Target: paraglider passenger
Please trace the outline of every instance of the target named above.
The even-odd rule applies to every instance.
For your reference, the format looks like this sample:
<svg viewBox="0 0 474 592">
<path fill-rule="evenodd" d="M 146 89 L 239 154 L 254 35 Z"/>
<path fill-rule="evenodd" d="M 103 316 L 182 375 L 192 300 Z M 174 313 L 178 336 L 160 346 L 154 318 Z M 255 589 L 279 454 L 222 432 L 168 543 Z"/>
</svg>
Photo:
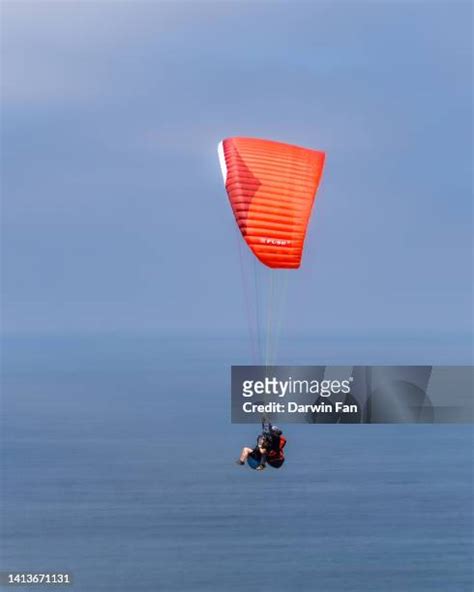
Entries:
<svg viewBox="0 0 474 592">
<path fill-rule="evenodd" d="M 240 465 L 248 464 L 252 468 L 258 470 L 263 470 L 267 463 L 274 468 L 280 468 L 285 461 L 283 449 L 286 444 L 286 440 L 282 434 L 282 431 L 276 426 L 271 426 L 259 436 L 255 448 L 244 447 L 239 458 L 236 462 Z"/>
</svg>

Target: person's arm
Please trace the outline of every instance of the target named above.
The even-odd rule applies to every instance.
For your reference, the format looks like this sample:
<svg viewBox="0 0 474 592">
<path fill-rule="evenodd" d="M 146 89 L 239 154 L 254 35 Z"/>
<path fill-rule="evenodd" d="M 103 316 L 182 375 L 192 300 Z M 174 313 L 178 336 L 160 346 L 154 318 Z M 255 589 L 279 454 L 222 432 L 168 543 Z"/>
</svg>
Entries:
<svg viewBox="0 0 474 592">
<path fill-rule="evenodd" d="M 266 464 L 268 452 L 267 448 L 259 447 L 259 450 L 261 454 L 261 458 L 260 463 L 263 467 Z"/>
<path fill-rule="evenodd" d="M 270 421 L 269 421 L 264 417 L 262 420 L 262 432 L 265 434 L 270 434 L 272 429 L 272 425 Z"/>
</svg>

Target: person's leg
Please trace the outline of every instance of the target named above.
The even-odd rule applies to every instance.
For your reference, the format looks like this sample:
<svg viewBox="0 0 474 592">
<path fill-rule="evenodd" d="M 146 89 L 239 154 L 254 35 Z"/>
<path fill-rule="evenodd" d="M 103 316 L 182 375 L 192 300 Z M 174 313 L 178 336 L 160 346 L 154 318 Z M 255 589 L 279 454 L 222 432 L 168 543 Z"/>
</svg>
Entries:
<svg viewBox="0 0 474 592">
<path fill-rule="evenodd" d="M 239 458 L 239 461 L 243 464 L 245 463 L 249 455 L 252 451 L 252 448 L 247 447 L 243 447 L 241 454 Z"/>
</svg>

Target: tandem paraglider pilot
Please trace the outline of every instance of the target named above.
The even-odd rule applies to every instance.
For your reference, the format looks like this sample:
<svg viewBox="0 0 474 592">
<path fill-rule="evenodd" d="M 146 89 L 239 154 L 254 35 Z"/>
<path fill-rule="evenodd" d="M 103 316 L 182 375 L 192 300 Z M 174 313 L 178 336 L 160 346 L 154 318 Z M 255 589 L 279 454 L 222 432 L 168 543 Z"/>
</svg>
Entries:
<svg viewBox="0 0 474 592">
<path fill-rule="evenodd" d="M 267 464 L 274 468 L 279 468 L 283 465 L 285 460 L 284 453 L 284 448 L 286 444 L 286 439 L 279 428 L 268 423 L 264 426 L 262 434 L 257 438 L 257 444 L 254 448 L 244 447 L 239 458 L 236 462 L 240 465 L 248 464 L 252 469 L 259 470 L 263 470 Z"/>
</svg>

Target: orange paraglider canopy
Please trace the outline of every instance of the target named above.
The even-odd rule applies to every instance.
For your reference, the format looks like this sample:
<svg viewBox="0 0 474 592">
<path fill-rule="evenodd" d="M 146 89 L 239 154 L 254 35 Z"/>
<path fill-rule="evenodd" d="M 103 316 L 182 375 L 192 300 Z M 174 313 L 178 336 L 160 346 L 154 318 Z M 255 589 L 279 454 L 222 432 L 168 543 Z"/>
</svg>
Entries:
<svg viewBox="0 0 474 592">
<path fill-rule="evenodd" d="M 218 152 L 225 185 L 237 223 L 245 240 L 255 255 L 262 263 L 271 268 L 296 268 L 300 266 L 307 227 L 319 182 L 322 174 L 325 156 L 324 152 L 317 151 L 283 143 L 260 139 L 235 137 L 223 140 L 219 145 Z"/>
</svg>

